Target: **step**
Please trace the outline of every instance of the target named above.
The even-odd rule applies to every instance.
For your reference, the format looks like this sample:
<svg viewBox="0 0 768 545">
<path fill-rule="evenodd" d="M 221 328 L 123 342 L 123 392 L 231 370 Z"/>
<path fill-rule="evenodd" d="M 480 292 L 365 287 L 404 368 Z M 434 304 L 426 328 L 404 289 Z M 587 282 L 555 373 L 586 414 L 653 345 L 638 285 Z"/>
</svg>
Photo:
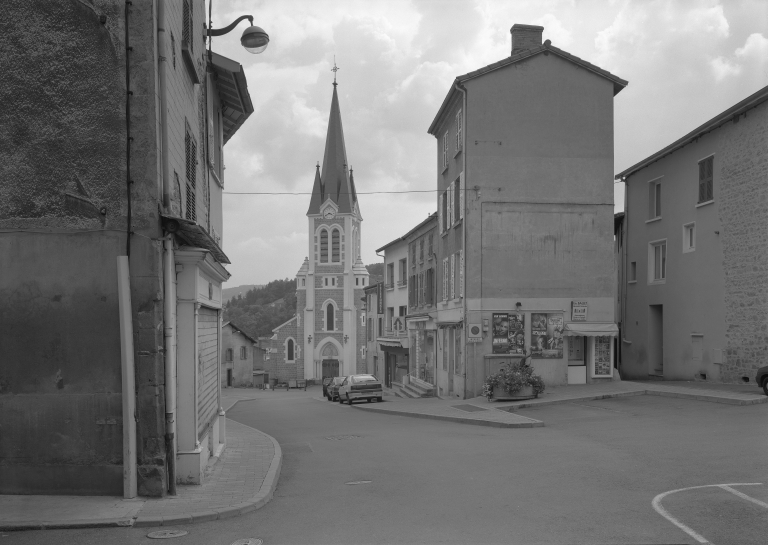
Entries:
<svg viewBox="0 0 768 545">
<path fill-rule="evenodd" d="M 413 392 L 413 391 L 406 389 L 405 385 L 398 382 L 392 381 L 392 388 L 399 397 L 410 398 L 417 398 L 421 397 L 421 395 Z"/>
<path fill-rule="evenodd" d="M 411 383 L 411 384 L 403 384 L 403 390 L 409 393 L 413 394 L 413 397 L 431 397 L 433 390 L 429 390 Z"/>
</svg>

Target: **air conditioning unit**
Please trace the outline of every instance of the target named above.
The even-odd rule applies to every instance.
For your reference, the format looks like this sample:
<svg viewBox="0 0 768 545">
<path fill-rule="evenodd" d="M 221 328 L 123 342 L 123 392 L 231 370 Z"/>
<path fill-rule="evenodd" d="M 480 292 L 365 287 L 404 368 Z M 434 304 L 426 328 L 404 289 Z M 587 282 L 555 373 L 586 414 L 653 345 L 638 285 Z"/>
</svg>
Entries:
<svg viewBox="0 0 768 545">
<path fill-rule="evenodd" d="M 468 337 L 467 342 L 472 343 L 477 343 L 482 342 L 483 338 L 482 332 L 482 328 L 480 324 L 469 324 L 467 329 L 468 333 Z"/>
</svg>

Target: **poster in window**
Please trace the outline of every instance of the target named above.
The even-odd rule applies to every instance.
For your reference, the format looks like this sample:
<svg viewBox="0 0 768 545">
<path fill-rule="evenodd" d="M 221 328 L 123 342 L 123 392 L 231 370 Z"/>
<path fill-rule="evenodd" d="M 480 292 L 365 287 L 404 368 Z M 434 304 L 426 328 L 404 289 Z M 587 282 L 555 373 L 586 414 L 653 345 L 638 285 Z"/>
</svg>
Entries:
<svg viewBox="0 0 768 545">
<path fill-rule="evenodd" d="M 611 347 L 612 337 L 608 336 L 595 337 L 594 346 L 594 376 L 611 376 Z"/>
<path fill-rule="evenodd" d="M 533 313 L 531 320 L 531 355 L 536 358 L 551 359 L 561 359 L 563 356 L 563 317 L 562 313 L 545 314 L 543 313 Z"/>
<path fill-rule="evenodd" d="M 508 353 L 509 347 L 509 315 L 505 313 L 492 313 L 492 352 L 495 354 L 503 354 Z"/>
<path fill-rule="evenodd" d="M 522 354 L 524 349 L 525 343 L 524 334 L 525 336 L 524 315 L 521 313 L 509 314 L 509 353 L 514 354 Z"/>
</svg>

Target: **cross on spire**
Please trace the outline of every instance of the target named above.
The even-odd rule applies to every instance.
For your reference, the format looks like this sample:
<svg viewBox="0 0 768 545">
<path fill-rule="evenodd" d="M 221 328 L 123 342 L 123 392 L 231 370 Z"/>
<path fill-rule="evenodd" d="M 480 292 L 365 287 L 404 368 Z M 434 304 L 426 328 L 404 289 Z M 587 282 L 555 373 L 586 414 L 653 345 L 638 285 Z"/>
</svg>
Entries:
<svg viewBox="0 0 768 545">
<path fill-rule="evenodd" d="M 339 69 L 336 65 L 335 58 L 335 54 L 334 57 L 334 65 L 331 71 L 334 72 L 334 80 L 333 85 L 335 86 L 337 85 L 336 78 L 336 73 L 340 68 Z"/>
</svg>

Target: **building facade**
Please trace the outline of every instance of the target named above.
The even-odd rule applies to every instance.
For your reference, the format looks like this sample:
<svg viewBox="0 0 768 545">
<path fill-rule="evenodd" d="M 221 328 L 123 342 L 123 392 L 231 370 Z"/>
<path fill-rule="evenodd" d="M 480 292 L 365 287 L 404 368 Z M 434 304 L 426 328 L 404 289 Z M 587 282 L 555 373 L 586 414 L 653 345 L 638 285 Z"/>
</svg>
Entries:
<svg viewBox="0 0 768 545">
<path fill-rule="evenodd" d="M 622 377 L 633 378 L 661 377 L 672 380 L 707 380 L 727 382 L 751 382 L 768 356 L 768 341 L 764 334 L 768 321 L 764 302 L 768 296 L 768 255 L 765 251 L 765 233 L 768 228 L 767 192 L 768 168 L 768 87 L 765 87 L 656 153 L 615 176 L 626 183 L 625 215 L 617 236 L 623 239 L 619 255 L 623 281 L 618 287 L 622 316 Z"/>
<path fill-rule="evenodd" d="M 385 298 L 384 282 L 378 282 L 364 288 L 366 319 L 366 338 L 365 349 L 366 372 L 372 374 L 381 380 L 384 380 L 384 363 L 386 356 L 377 339 L 384 336 Z"/>
<path fill-rule="evenodd" d="M 383 331 L 376 337 L 380 349 L 384 354 L 383 366 L 379 377 L 387 387 L 392 387 L 393 383 L 402 383 L 408 374 L 409 350 L 409 343 L 406 326 L 406 319 L 408 299 L 408 266 L 407 259 L 408 245 L 403 236 L 376 250 L 377 254 L 384 251 L 384 324 Z"/>
<path fill-rule="evenodd" d="M 556 385 L 612 379 L 613 336 L 618 333 L 614 313 L 613 199 L 613 98 L 627 82 L 542 40 L 543 27 L 513 25 L 511 55 L 498 62 L 456 78 L 428 131 L 437 141 L 438 232 L 437 241 L 437 352 L 438 366 L 437 383 L 439 395 L 464 398 L 481 395 L 484 378 L 526 350 L 532 352 L 532 364 L 547 384 Z"/>
<path fill-rule="evenodd" d="M 0 177 L 14 184 L 0 184 L 0 297 L 9 304 L 0 305 L 2 367 L 0 371 L 0 494 L 91 494 L 161 496 L 175 489 L 175 482 L 199 483 L 210 454 L 223 448 L 224 440 L 220 392 L 221 285 L 228 277 L 222 243 L 223 146 L 253 111 L 241 65 L 206 50 L 204 0 L 179 2 L 90 3 L 10 3 L 5 12 L 10 19 L 28 22 L 0 35 L 6 77 L 0 87 L 5 107 L 0 115 L 3 160 Z M 49 82 L 56 82 L 56 93 L 49 94 Z M 51 55 L 51 36 L 55 42 L 55 60 Z"/>
<path fill-rule="evenodd" d="M 258 341 L 248 335 L 234 324 L 230 322 L 222 324 L 221 360 L 222 364 L 221 383 L 222 387 L 254 387 L 254 371 L 263 369 L 263 350 L 258 349 Z"/>
</svg>

